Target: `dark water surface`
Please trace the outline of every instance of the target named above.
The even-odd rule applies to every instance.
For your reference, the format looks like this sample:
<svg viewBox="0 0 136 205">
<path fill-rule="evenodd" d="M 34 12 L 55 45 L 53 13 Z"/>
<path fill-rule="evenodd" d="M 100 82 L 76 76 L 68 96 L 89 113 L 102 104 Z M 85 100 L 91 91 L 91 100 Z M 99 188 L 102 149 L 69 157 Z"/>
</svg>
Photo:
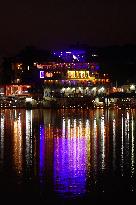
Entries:
<svg viewBox="0 0 136 205">
<path fill-rule="evenodd" d="M 136 171 L 135 167 L 136 153 L 136 110 L 128 109 L 130 110 L 106 109 L 86 110 L 78 109 L 80 110 L 68 109 L 64 110 L 38 109 L 33 110 L 15 109 L 0 109 L 0 196 L 5 202 L 9 200 L 16 203 L 36 202 L 40 204 L 88 204 L 117 203 L 121 204 L 127 200 L 130 204 L 135 197 L 136 189 Z"/>
</svg>

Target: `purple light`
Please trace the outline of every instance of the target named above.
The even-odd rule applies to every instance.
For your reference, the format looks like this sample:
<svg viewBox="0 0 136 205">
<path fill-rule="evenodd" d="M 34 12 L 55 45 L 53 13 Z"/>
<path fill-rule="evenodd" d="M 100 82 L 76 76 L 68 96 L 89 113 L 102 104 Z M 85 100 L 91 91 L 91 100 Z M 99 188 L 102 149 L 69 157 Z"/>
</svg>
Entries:
<svg viewBox="0 0 136 205">
<path fill-rule="evenodd" d="M 86 51 L 84 50 L 79 50 L 81 49 L 77 50 L 75 49 L 71 49 L 67 51 L 62 51 L 64 52 L 60 51 L 56 51 L 55 54 L 56 55 L 59 57 L 61 56 L 64 61 L 69 62 L 77 61 L 80 62 L 84 62 L 85 60 L 83 56 L 85 56 Z"/>
<path fill-rule="evenodd" d="M 45 140 L 44 131 L 44 127 L 42 126 L 40 126 L 40 157 L 39 155 L 40 159 L 40 173 L 39 174 L 42 180 L 43 172 L 44 174 L 45 162 Z"/>
<path fill-rule="evenodd" d="M 44 78 L 44 71 L 40 71 L 40 78 Z"/>
<path fill-rule="evenodd" d="M 71 137 L 70 134 L 70 127 L 67 127 L 67 123 L 73 123 L 71 122 L 65 122 L 65 120 L 63 120 L 62 130 L 61 137 L 55 138 L 54 145 L 54 188 L 57 193 L 62 194 L 68 193 L 72 196 L 80 194 L 83 195 L 86 191 L 86 176 L 87 178 L 86 172 L 87 174 L 86 165 L 87 161 L 86 146 L 86 139 L 83 137 L 77 138 L 76 133 L 73 133 Z"/>
<path fill-rule="evenodd" d="M 99 70 L 99 65 L 96 65 L 96 70 Z"/>
</svg>

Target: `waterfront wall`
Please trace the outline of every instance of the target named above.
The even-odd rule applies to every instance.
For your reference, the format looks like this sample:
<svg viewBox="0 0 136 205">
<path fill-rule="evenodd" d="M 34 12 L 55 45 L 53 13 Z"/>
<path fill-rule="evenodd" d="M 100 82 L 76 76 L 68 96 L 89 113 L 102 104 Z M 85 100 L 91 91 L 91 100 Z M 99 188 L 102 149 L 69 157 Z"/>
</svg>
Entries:
<svg viewBox="0 0 136 205">
<path fill-rule="evenodd" d="M 31 101 L 26 101 L 18 99 L 19 100 L 14 100 L 10 101 L 6 100 L 1 100 L 0 105 L 1 109 L 6 108 L 24 108 L 28 109 L 41 108 L 94 108 L 101 107 L 99 108 L 107 107 L 111 107 L 130 108 L 136 108 L 136 97 L 130 98 L 125 98 L 119 97 L 113 98 L 113 95 L 111 98 L 106 96 L 104 97 L 105 96 L 97 97 L 88 96 L 84 97 L 63 97 L 53 98 L 55 97 L 50 98 L 46 98 L 38 100 L 31 99 Z"/>
</svg>

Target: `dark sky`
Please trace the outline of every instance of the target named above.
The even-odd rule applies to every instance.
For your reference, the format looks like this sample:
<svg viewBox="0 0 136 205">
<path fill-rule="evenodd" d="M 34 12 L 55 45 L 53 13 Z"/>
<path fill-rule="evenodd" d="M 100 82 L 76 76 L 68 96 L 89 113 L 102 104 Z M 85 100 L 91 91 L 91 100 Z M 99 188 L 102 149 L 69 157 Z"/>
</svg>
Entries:
<svg viewBox="0 0 136 205">
<path fill-rule="evenodd" d="M 84 44 L 88 44 L 91 46 L 100 46 L 118 44 L 118 45 L 127 44 L 136 44 L 136 1 L 128 0 L 127 2 L 120 0 L 116 1 L 116 0 L 46 0 L 29 0 L 25 1 L 15 0 L 2 0 L 0 6 L 0 54 L 10 54 L 14 53 L 28 45 L 34 45 L 41 48 L 60 48 L 68 46 L 77 42 Z"/>
</svg>

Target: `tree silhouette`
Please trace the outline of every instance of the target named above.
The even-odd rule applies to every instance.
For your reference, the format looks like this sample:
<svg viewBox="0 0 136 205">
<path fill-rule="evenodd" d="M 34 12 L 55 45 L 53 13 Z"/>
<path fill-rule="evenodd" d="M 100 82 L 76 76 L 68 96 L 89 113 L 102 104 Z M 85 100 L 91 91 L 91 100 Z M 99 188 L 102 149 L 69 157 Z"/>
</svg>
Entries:
<svg viewBox="0 0 136 205">
<path fill-rule="evenodd" d="M 3 60 L 1 67 L 1 84 L 10 84 L 12 80 L 13 72 L 12 74 L 12 69 L 11 58 L 8 58 L 4 57 Z"/>
</svg>

